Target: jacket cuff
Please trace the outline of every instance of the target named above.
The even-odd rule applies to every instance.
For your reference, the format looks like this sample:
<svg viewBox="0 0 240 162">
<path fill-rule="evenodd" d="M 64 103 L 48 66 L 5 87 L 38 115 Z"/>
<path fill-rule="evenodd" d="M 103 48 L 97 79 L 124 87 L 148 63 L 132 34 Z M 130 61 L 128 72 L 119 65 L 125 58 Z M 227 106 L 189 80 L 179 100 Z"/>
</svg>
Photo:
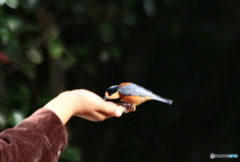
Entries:
<svg viewBox="0 0 240 162">
<path fill-rule="evenodd" d="M 40 133 L 44 139 L 45 139 L 49 146 L 51 151 L 52 151 L 53 155 L 58 156 L 59 156 L 65 147 L 67 143 L 67 133 L 65 128 L 58 116 L 53 112 L 52 111 L 45 108 L 41 108 L 34 113 L 28 118 L 24 120 L 23 120 L 21 124 L 29 124 L 39 130 Z"/>
</svg>

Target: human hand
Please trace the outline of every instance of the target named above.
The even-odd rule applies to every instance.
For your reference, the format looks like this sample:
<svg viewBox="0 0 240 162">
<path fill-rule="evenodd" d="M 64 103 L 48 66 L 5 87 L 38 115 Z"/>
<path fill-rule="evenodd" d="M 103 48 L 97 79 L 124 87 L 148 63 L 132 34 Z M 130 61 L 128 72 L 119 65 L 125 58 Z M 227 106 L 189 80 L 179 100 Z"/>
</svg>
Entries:
<svg viewBox="0 0 240 162">
<path fill-rule="evenodd" d="M 77 116 L 91 121 L 102 121 L 109 118 L 114 117 L 120 117 L 124 111 L 124 107 L 115 104 L 111 102 L 104 101 L 101 97 L 90 91 L 82 89 L 77 90 L 67 91 L 61 93 L 55 98 L 45 105 L 44 108 L 50 109 L 51 110 L 57 114 L 64 124 L 73 116 Z"/>
</svg>

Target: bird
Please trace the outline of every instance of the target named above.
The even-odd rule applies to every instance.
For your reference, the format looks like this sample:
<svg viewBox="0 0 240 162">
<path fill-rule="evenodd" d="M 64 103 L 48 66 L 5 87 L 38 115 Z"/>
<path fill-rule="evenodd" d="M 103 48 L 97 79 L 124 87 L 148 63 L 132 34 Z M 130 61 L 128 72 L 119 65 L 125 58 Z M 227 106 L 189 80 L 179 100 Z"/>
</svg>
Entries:
<svg viewBox="0 0 240 162">
<path fill-rule="evenodd" d="M 108 88 L 107 89 L 105 92 L 104 100 L 109 101 L 111 101 L 119 104 L 125 107 L 125 113 L 127 108 L 130 108 L 131 111 L 135 111 L 137 106 L 141 104 L 146 101 L 153 100 L 166 103 L 170 105 L 173 103 L 173 100 L 165 98 L 162 97 L 156 94 L 145 88 L 134 83 L 128 82 L 124 82 L 118 85 L 113 85 Z"/>
</svg>

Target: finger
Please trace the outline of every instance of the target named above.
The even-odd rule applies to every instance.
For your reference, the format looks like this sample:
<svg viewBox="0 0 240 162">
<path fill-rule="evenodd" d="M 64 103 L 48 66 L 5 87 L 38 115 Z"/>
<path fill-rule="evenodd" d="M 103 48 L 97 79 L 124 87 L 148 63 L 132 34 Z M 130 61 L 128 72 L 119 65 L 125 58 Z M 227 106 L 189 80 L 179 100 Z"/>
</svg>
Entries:
<svg viewBox="0 0 240 162">
<path fill-rule="evenodd" d="M 121 106 L 111 102 L 106 102 L 105 100 L 102 106 L 104 107 L 100 109 L 101 112 L 107 114 L 112 117 L 114 116 L 116 117 L 120 117 L 124 111 L 124 107 Z"/>
<path fill-rule="evenodd" d="M 107 119 L 107 116 L 101 113 L 97 112 L 91 112 L 93 113 L 89 115 L 89 114 L 78 115 L 78 117 L 86 119 L 90 121 L 96 122 L 101 121 L 105 121 L 103 120 Z"/>
<path fill-rule="evenodd" d="M 108 118 L 106 115 L 98 112 L 94 112 L 93 114 L 95 122 L 96 121 L 103 121 Z"/>
<path fill-rule="evenodd" d="M 111 102 L 106 102 L 106 109 L 105 109 L 108 114 L 116 117 L 120 117 L 123 113 L 124 111 L 124 107 Z"/>
</svg>

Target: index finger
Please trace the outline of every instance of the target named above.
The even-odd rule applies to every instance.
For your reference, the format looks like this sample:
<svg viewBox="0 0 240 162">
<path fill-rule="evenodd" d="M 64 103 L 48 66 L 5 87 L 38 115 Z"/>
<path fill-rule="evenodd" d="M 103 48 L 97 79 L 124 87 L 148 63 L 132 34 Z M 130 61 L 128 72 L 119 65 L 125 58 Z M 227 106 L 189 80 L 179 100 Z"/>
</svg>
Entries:
<svg viewBox="0 0 240 162">
<path fill-rule="evenodd" d="M 109 115 L 110 116 L 120 117 L 123 113 L 125 110 L 125 108 L 123 106 L 115 104 L 115 103 L 107 101 L 104 101 L 102 107 L 103 105 L 103 109 L 101 109 L 102 111 L 100 112 L 102 112 Z"/>
</svg>

